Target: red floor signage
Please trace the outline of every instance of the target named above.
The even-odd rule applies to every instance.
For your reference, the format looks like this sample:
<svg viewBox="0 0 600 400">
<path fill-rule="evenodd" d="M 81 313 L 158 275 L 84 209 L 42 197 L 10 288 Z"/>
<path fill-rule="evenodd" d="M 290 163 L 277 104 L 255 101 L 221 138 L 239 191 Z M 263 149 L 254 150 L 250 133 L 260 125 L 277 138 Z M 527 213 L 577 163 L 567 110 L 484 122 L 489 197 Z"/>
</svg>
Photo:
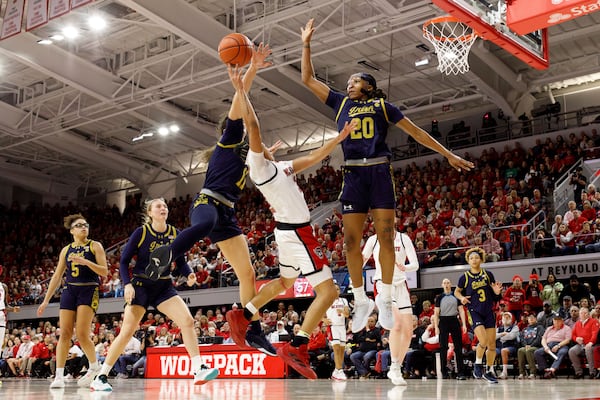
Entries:
<svg viewBox="0 0 600 400">
<path fill-rule="evenodd" d="M 277 357 L 271 357 L 261 352 L 254 350 L 242 350 L 234 344 L 216 345 L 199 345 L 202 362 L 210 367 L 219 368 L 221 378 L 280 378 L 284 377 L 285 370 L 283 361 Z M 146 378 L 191 378 L 192 373 L 191 366 L 191 361 L 184 346 L 175 347 L 156 347 L 147 349 L 147 357 L 145 373 Z"/>
</svg>

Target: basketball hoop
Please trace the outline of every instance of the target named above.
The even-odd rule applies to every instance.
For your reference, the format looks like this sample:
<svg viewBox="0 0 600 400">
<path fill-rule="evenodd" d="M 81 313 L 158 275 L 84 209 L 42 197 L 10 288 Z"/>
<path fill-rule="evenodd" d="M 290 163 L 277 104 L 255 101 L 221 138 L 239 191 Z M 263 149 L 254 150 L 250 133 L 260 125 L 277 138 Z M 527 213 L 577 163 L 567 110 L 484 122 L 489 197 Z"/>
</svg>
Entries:
<svg viewBox="0 0 600 400">
<path fill-rule="evenodd" d="M 455 17 L 451 16 L 445 16 L 432 19 L 426 22 L 423 26 L 423 36 L 431 42 L 435 47 L 438 59 L 438 70 L 447 75 L 453 74 L 456 75 L 469 72 L 468 56 L 471 46 L 477 38 L 477 33 L 469 26 L 465 24 Z"/>
</svg>

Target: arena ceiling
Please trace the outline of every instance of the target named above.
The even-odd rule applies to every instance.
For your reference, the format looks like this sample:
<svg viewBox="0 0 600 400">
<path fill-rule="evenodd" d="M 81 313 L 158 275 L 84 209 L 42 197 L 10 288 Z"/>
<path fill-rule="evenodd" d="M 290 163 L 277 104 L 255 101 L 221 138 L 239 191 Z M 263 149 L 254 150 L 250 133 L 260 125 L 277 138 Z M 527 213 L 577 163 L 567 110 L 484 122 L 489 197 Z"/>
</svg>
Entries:
<svg viewBox="0 0 600 400">
<path fill-rule="evenodd" d="M 429 1 L 417 0 L 100 0 L 77 9 L 41 27 L 0 41 L 0 180 L 39 193 L 63 193 L 75 190 L 81 196 L 136 187 L 144 191 L 153 182 L 183 179 L 206 170 L 199 153 L 216 142 L 215 123 L 228 108 L 232 93 L 225 69 L 215 51 L 222 36 L 234 31 L 242 32 L 257 43 L 263 41 L 271 45 L 275 66 L 258 74 L 251 96 L 259 115 L 266 141 L 284 140 L 284 149 L 291 153 L 319 146 L 323 140 L 334 134 L 331 112 L 301 85 L 299 67 L 301 51 L 300 28 L 312 17 L 318 29 L 313 38 L 313 61 L 318 78 L 343 91 L 349 74 L 363 70 L 374 75 L 392 102 L 402 107 L 410 118 L 425 127 L 431 119 L 449 120 L 497 108 L 514 118 L 522 99 L 543 98 L 550 87 L 554 94 L 593 88 L 598 85 L 580 77 L 600 73 L 600 13 L 593 13 L 550 28 L 550 69 L 537 71 L 492 43 L 478 40 L 470 54 L 471 72 L 451 77 L 439 73 L 433 47 L 421 35 L 424 21 L 446 14 Z M 49 38 L 69 24 L 80 29 L 79 38 L 42 45 L 38 41 Z M 86 27 L 87 18 L 98 13 L 109 21 L 105 30 L 98 33 Z M 179 131 L 163 137 L 157 134 L 158 127 L 178 124 Z M 416 68 L 415 61 L 430 56 L 430 64 Z M 574 87 L 563 82 L 579 78 Z"/>
</svg>

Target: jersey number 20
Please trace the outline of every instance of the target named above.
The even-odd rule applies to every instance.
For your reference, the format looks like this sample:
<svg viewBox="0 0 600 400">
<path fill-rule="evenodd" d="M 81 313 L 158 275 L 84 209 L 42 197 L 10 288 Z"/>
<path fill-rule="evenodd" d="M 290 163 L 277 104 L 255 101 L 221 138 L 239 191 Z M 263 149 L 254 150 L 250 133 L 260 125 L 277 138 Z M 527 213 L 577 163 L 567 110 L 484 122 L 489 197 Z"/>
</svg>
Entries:
<svg viewBox="0 0 600 400">
<path fill-rule="evenodd" d="M 353 121 L 357 121 L 357 127 L 354 131 L 350 133 L 350 139 L 370 139 L 374 137 L 375 125 L 374 121 L 372 117 L 364 117 L 362 118 L 354 118 Z"/>
</svg>

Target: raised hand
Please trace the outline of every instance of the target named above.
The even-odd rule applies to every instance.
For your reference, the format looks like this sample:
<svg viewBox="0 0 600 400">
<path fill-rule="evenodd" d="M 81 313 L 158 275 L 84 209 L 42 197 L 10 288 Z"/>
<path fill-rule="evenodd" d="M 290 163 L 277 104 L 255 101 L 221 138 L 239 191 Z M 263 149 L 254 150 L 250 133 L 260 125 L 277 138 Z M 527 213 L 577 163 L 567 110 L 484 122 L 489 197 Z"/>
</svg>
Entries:
<svg viewBox="0 0 600 400">
<path fill-rule="evenodd" d="M 280 140 L 277 140 L 272 146 L 268 147 L 268 151 L 273 155 L 283 144 L 284 143 Z"/>
<path fill-rule="evenodd" d="M 253 54 L 251 62 L 253 66 L 258 69 L 265 68 L 269 67 L 273 65 L 273 63 L 269 61 L 265 61 L 266 58 L 271 55 L 272 52 L 268 44 L 265 44 L 261 42 L 258 47 L 253 49 Z"/>
<path fill-rule="evenodd" d="M 230 80 L 231 81 L 234 88 L 237 91 L 243 92 L 244 91 L 244 87 L 242 69 L 236 66 L 228 65 L 227 67 Z"/>
<path fill-rule="evenodd" d="M 301 32 L 302 42 L 305 44 L 310 44 L 312 38 L 313 32 L 314 34 L 315 28 L 313 27 L 314 19 L 315 18 L 311 18 L 306 24 L 304 28 L 301 28 Z"/>
</svg>

